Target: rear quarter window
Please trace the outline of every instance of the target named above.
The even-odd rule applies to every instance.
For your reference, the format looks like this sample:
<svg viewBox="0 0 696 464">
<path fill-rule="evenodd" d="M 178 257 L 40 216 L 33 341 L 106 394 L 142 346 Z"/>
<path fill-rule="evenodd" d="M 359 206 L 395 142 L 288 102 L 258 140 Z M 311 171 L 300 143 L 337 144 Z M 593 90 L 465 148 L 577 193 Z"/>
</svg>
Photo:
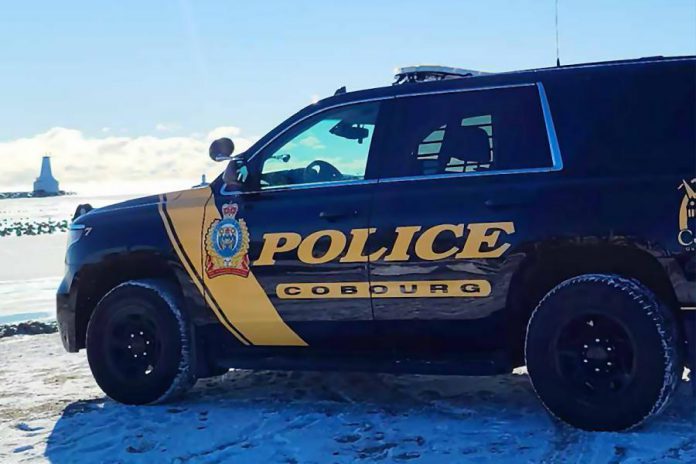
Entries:
<svg viewBox="0 0 696 464">
<path fill-rule="evenodd" d="M 595 68 L 556 75 L 543 81 L 552 107 L 555 126 L 563 152 L 563 161 L 567 168 L 566 175 L 602 177 L 611 176 L 675 174 L 685 176 L 696 176 L 696 70 L 693 61 Z"/>
</svg>

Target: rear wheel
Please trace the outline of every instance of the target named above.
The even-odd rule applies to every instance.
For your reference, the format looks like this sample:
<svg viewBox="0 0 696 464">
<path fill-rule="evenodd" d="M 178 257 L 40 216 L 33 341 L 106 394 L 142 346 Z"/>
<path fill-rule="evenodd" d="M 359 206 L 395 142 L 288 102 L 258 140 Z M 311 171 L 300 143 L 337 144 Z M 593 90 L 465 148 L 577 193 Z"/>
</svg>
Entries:
<svg viewBox="0 0 696 464">
<path fill-rule="evenodd" d="M 535 310 L 528 324 L 525 352 L 528 371 L 534 388 L 543 403 L 553 415 L 574 426 L 588 430 L 624 430 L 635 426 L 659 412 L 665 407 L 679 383 L 682 365 L 679 359 L 678 336 L 672 314 L 649 289 L 636 281 L 614 275 L 590 274 L 568 279 L 548 293 Z"/>
<path fill-rule="evenodd" d="M 165 401 L 186 391 L 195 381 L 194 370 L 191 364 L 191 337 L 189 327 L 181 310 L 176 291 L 167 282 L 155 280 L 127 281 L 111 290 L 98 304 L 87 326 L 87 356 L 94 378 L 103 391 L 114 400 L 128 404 L 142 404 Z"/>
</svg>

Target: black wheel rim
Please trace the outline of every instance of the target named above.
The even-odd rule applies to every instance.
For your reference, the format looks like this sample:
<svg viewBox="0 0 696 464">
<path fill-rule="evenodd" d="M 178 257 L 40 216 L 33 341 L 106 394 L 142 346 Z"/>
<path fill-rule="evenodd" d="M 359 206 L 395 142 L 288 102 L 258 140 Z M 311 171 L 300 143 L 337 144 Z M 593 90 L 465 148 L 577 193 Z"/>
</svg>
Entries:
<svg viewBox="0 0 696 464">
<path fill-rule="evenodd" d="M 590 396 L 610 398 L 625 391 L 633 380 L 635 371 L 634 344 L 627 330 L 616 320 L 604 314 L 588 314 L 574 319 L 565 325 L 560 332 L 556 342 L 556 364 L 558 373 L 574 392 Z"/>
<path fill-rule="evenodd" d="M 156 370 L 161 351 L 161 344 L 155 322 L 138 308 L 129 307 L 117 312 L 111 320 L 106 342 L 106 353 L 107 361 L 114 373 L 123 381 L 131 383 L 147 380 Z"/>
</svg>

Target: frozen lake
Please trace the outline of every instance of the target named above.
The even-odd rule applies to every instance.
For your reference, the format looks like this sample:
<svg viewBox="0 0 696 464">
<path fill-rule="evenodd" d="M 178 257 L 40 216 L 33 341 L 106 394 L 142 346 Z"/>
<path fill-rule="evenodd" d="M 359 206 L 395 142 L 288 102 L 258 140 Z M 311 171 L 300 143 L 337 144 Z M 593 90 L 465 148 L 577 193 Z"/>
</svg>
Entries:
<svg viewBox="0 0 696 464">
<path fill-rule="evenodd" d="M 0 237 L 0 324 L 21 322 L 26 320 L 51 319 L 55 317 L 55 293 L 64 272 L 64 256 L 67 237 L 66 233 L 62 232 L 49 235 Z M 137 194 L 112 196 L 70 196 L 43 198 L 0 200 L 0 221 L 19 221 L 26 222 L 70 219 L 79 204 L 90 203 L 95 208 L 141 196 Z"/>
</svg>

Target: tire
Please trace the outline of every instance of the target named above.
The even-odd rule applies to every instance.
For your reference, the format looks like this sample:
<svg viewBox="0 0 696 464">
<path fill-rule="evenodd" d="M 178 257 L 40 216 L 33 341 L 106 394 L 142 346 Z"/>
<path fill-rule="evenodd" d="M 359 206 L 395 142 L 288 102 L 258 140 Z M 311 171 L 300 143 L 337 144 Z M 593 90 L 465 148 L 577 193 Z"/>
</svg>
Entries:
<svg viewBox="0 0 696 464">
<path fill-rule="evenodd" d="M 153 280 L 138 280 L 122 283 L 107 293 L 98 304 L 88 323 L 86 343 L 88 362 L 95 380 L 106 395 L 121 403 L 137 405 L 164 402 L 184 393 L 195 383 L 195 370 L 192 364 L 192 340 L 191 331 L 184 314 L 181 310 L 180 299 L 175 289 L 165 281 Z"/>
<path fill-rule="evenodd" d="M 534 389 L 542 402 L 552 415 L 578 428 L 597 431 L 615 431 L 633 428 L 662 411 L 668 403 L 680 381 L 682 366 L 679 358 L 678 337 L 674 316 L 656 297 L 650 290 L 638 282 L 615 275 L 587 274 L 566 280 L 548 293 L 535 309 L 528 324 L 525 351 L 528 372 Z"/>
<path fill-rule="evenodd" d="M 219 377 L 224 375 L 228 373 L 230 369 L 229 368 L 221 367 L 217 367 L 217 366 L 209 369 L 209 370 L 205 375 L 200 377 L 201 378 L 208 378 Z"/>
</svg>

